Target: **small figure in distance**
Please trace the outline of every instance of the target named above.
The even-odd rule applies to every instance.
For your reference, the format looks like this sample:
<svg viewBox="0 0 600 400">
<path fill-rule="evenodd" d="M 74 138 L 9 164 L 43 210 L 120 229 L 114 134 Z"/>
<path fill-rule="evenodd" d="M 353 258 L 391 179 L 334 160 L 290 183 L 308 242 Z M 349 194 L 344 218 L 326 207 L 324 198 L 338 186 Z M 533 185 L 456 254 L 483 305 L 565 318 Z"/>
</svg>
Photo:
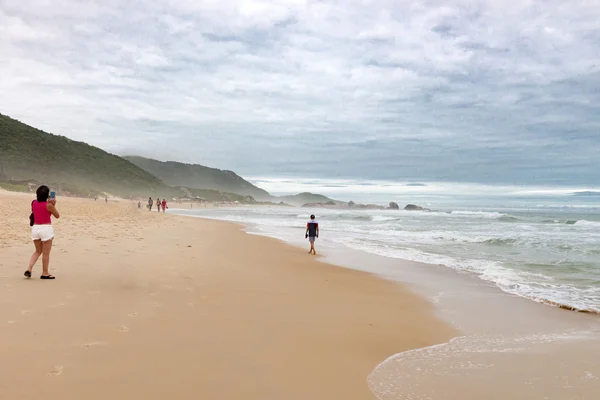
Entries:
<svg viewBox="0 0 600 400">
<path fill-rule="evenodd" d="M 316 255 L 316 251 L 314 246 L 316 238 L 320 237 L 319 236 L 319 228 L 318 223 L 315 219 L 315 215 L 311 215 L 310 220 L 307 224 L 305 238 L 309 238 L 310 246 L 309 254 Z"/>
<path fill-rule="evenodd" d="M 148 202 L 147 206 L 150 212 L 151 211 L 152 211 L 153 204 L 153 200 L 150 196 Z"/>
<path fill-rule="evenodd" d="M 161 211 L 161 202 L 159 197 L 157 197 L 156 204 L 158 213 L 159 212 Z"/>
<path fill-rule="evenodd" d="M 35 247 L 35 250 L 31 257 L 28 268 L 23 275 L 30 279 L 33 267 L 41 255 L 42 257 L 43 271 L 40 279 L 55 279 L 55 277 L 49 273 L 49 259 L 54 237 L 54 233 L 51 220 L 51 217 L 58 218 L 61 216 L 56 208 L 56 201 L 55 197 L 50 197 L 50 190 L 48 186 L 42 185 L 36 190 L 36 198 L 31 205 L 33 217 L 31 232 L 31 236 Z"/>
<path fill-rule="evenodd" d="M 164 213 L 167 207 L 167 204 L 166 199 L 163 198 L 161 206 L 162 206 L 162 209 L 163 213 Z"/>
</svg>

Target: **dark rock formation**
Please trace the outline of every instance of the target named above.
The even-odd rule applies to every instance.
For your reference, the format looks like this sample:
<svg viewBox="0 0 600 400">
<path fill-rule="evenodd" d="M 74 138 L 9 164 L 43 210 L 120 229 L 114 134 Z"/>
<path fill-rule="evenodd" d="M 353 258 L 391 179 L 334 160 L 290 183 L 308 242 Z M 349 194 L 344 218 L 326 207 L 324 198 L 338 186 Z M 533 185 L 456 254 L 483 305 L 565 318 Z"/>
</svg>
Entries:
<svg viewBox="0 0 600 400">
<path fill-rule="evenodd" d="M 412 204 L 409 204 L 405 206 L 404 210 L 413 211 L 430 211 L 432 210 L 423 207 Z"/>
<path fill-rule="evenodd" d="M 394 202 L 390 202 L 389 205 L 389 209 L 395 210 L 399 210 L 400 208 L 398 204 Z"/>
</svg>

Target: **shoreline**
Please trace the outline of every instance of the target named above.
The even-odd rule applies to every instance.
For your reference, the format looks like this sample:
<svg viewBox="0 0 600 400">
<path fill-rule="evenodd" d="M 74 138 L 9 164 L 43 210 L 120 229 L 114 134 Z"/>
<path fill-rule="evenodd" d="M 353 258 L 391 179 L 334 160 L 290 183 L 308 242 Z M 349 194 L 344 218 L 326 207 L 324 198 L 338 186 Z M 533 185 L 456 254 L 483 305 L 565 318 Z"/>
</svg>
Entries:
<svg viewBox="0 0 600 400">
<path fill-rule="evenodd" d="M 398 263 L 409 263 L 436 267 L 441 265 L 455 273 L 468 275 L 490 283 L 504 293 L 521 297 L 537 303 L 543 304 L 558 308 L 583 314 L 600 315 L 600 311 L 592 306 L 574 305 L 566 300 L 554 300 L 550 297 L 535 296 L 516 289 L 523 283 L 525 288 L 529 282 L 512 281 L 513 286 L 498 281 L 496 277 L 486 278 L 484 274 L 476 269 L 461 269 L 446 263 L 444 259 L 453 256 L 439 254 L 441 260 L 435 261 L 406 258 L 399 256 L 389 255 L 345 245 L 344 242 L 332 240 L 330 241 L 326 238 L 322 238 L 319 245 L 322 249 L 324 243 L 332 248 L 340 247 L 352 252 L 357 252 L 372 255 L 386 259 L 397 260 Z M 288 225 L 283 225 L 277 229 L 270 225 L 262 225 L 254 221 L 248 221 L 238 220 L 209 215 L 191 214 L 189 209 L 174 209 L 172 211 L 180 215 L 232 222 L 245 226 L 248 233 L 274 238 L 286 243 L 291 243 L 300 247 L 304 246 L 302 240 L 298 239 L 301 227 L 292 227 Z M 496 262 L 489 258 L 482 261 L 490 263 Z M 241 208 L 252 209 L 258 207 L 245 206 Z M 233 211 L 239 210 L 239 207 L 232 207 Z M 200 210 L 192 210 L 192 212 L 203 212 Z"/>
<path fill-rule="evenodd" d="M 524 297 L 505 292 L 491 282 L 480 279 L 472 274 L 461 273 L 447 267 L 381 256 L 335 244 L 320 242 L 321 262 L 370 273 L 405 286 L 428 299 L 436 307 L 436 315 L 463 334 L 441 344 L 396 353 L 378 365 L 369 377 L 371 387 L 380 400 L 407 398 L 406 387 L 426 397 L 455 399 L 464 398 L 464 392 L 477 392 L 478 398 L 499 399 L 522 399 L 553 398 L 567 400 L 574 398 L 591 399 L 600 388 L 600 368 L 593 363 L 600 355 L 600 320 L 596 314 L 569 311 Z M 413 370 L 403 367 L 412 363 L 417 370 L 428 371 L 428 362 L 437 366 L 428 373 L 436 375 L 448 374 L 457 377 L 454 382 L 439 380 L 438 384 L 428 375 L 422 376 L 416 381 L 406 381 L 402 377 L 415 375 Z M 252 225 L 240 223 L 248 233 L 273 237 L 277 240 L 303 248 L 304 241 L 291 237 L 274 237 Z M 559 373 L 573 381 L 579 381 L 579 386 L 552 384 L 553 374 Z M 472 347 L 477 348 L 477 365 L 466 368 L 463 364 L 473 358 Z M 546 389 L 533 388 L 527 381 L 548 381 Z M 453 388 L 446 397 L 440 397 L 445 384 Z M 509 382 L 512 389 L 491 381 L 495 377 L 500 381 Z M 484 385 L 475 384 L 469 376 L 478 375 Z M 498 354 L 503 354 L 505 359 L 498 359 Z M 527 362 L 520 359 L 527 354 Z M 519 370 L 521 374 L 515 374 L 512 370 Z M 417 353 L 421 356 L 411 360 Z"/>
<path fill-rule="evenodd" d="M 395 352 L 442 343 L 456 335 L 455 330 L 437 318 L 430 302 L 403 286 L 367 273 L 322 263 L 292 246 L 270 239 L 247 234 L 237 225 L 220 221 L 206 221 L 139 210 L 133 203 L 59 199 L 58 207 L 63 217 L 55 223 L 56 236 L 50 269 L 58 278 L 53 282 L 22 279 L 23 266 L 32 250 L 26 218 L 30 196 L 0 194 L 1 201 L 8 206 L 7 230 L 9 239 L 0 246 L 0 313 L 8 318 L 0 321 L 0 346 L 5 362 L 0 369 L 0 389 L 5 398 L 33 399 L 42 394 L 49 399 L 125 397 L 164 398 L 279 398 L 294 399 L 319 398 L 374 399 L 366 380 L 377 365 Z"/>
</svg>

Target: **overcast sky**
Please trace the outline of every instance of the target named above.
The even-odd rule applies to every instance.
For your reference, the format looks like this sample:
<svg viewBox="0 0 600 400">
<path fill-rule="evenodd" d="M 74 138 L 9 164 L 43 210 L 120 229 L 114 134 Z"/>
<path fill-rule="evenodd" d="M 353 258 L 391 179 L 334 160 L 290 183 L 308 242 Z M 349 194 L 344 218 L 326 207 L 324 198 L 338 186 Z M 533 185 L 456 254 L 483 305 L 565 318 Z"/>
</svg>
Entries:
<svg viewBox="0 0 600 400">
<path fill-rule="evenodd" d="M 39 128 L 92 144 L 118 154 L 134 154 L 232 169 L 245 176 L 279 177 L 283 176 L 556 185 L 600 183 L 600 0 L 544 0 L 359 1 L 125 0 L 0 0 L 0 112 Z"/>
</svg>

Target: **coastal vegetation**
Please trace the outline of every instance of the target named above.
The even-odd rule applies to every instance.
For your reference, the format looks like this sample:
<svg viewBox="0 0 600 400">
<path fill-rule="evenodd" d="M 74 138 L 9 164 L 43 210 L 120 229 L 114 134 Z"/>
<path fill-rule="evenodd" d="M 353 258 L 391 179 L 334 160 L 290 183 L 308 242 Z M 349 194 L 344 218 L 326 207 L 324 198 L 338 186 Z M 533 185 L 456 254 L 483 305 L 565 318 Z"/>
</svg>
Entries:
<svg viewBox="0 0 600 400">
<path fill-rule="evenodd" d="M 113 196 L 128 198 L 143 198 L 147 196 L 195 201 L 224 202 L 247 204 L 267 203 L 300 205 L 308 203 L 334 202 L 326 196 L 308 193 L 279 197 L 273 196 L 244 179 L 232 171 L 222 170 L 195 164 L 186 164 L 172 161 L 164 162 L 137 156 L 120 157 L 94 146 L 40 130 L 0 113 L 0 187 L 10 191 L 31 192 L 41 184 L 50 185 L 60 196 L 94 197 Z"/>
</svg>

